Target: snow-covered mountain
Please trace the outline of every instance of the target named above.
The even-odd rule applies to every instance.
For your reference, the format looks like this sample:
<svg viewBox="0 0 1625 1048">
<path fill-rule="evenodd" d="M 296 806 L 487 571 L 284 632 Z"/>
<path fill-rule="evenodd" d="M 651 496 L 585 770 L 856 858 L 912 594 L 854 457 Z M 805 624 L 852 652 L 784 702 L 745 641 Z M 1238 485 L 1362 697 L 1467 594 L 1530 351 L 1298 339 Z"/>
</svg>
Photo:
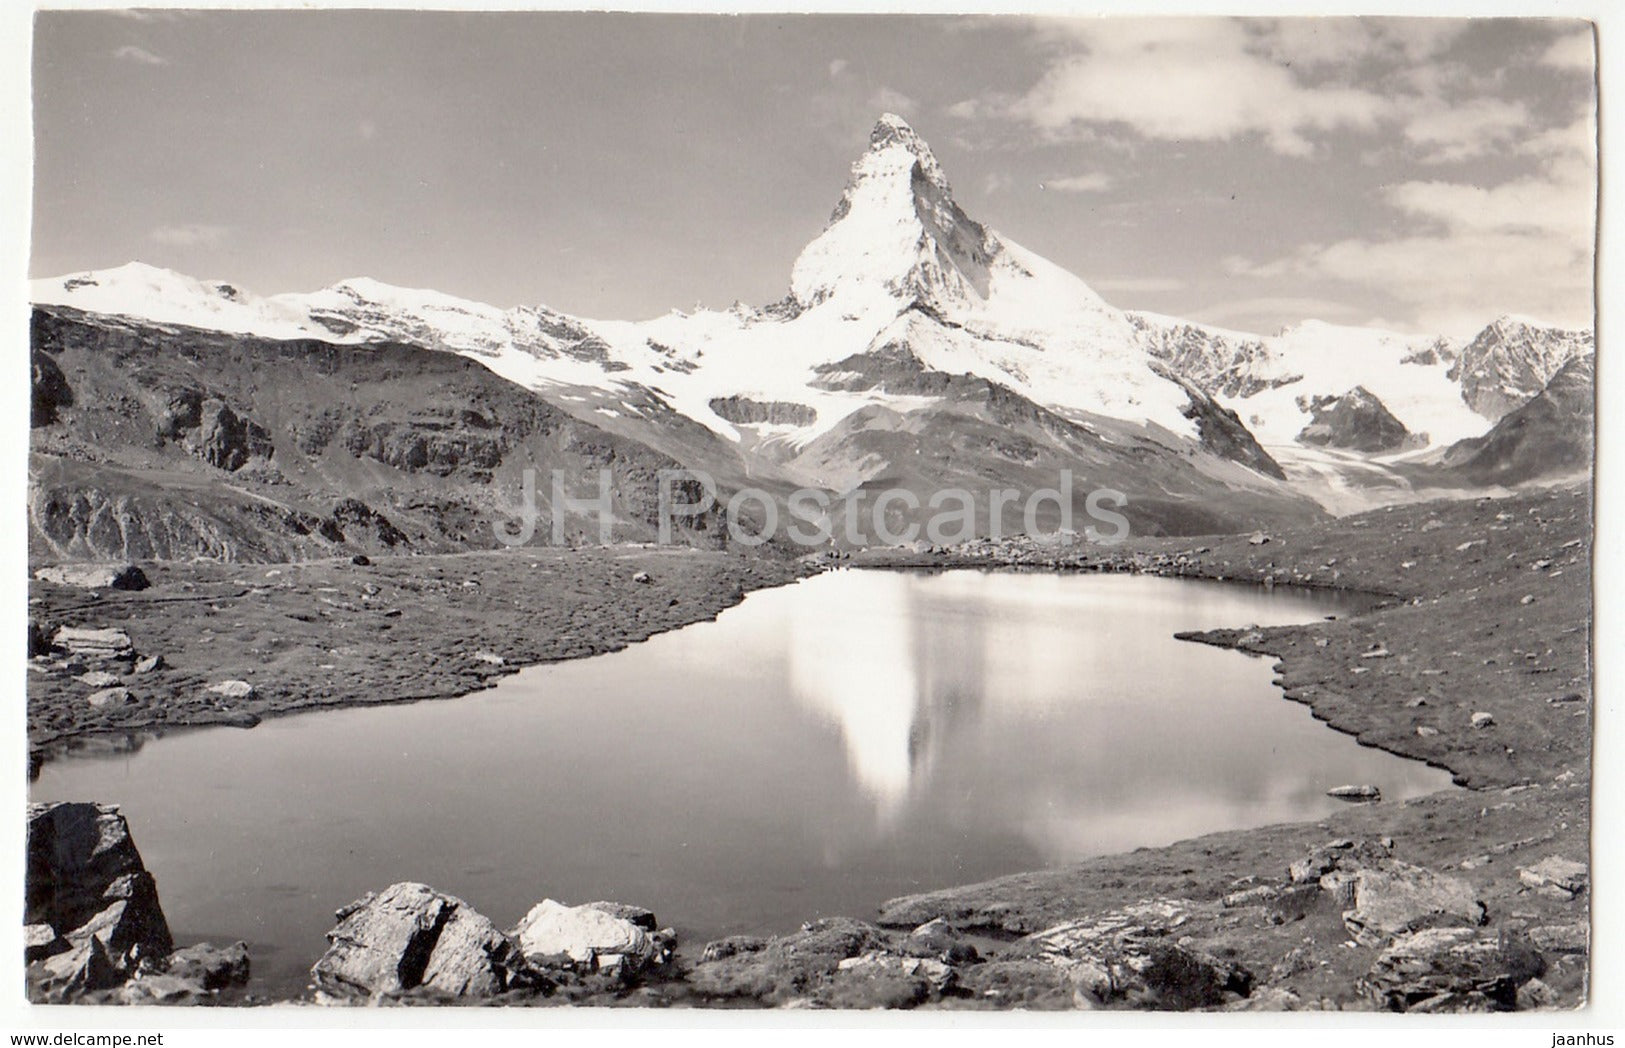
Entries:
<svg viewBox="0 0 1625 1048">
<path fill-rule="evenodd" d="M 1378 409 L 1405 429 L 1404 448 L 1436 447 L 1483 434 L 1496 419 L 1534 396 L 1569 359 L 1591 352 L 1591 335 L 1504 318 L 1467 343 L 1310 321 L 1265 337 L 1116 309 L 1075 276 L 966 215 L 931 149 L 902 119 L 886 114 L 876 125 L 826 228 L 795 261 L 786 298 L 769 306 L 678 312 L 642 322 L 587 320 L 540 307 L 505 308 L 356 278 L 313 293 L 257 297 L 229 284 L 197 280 L 139 264 L 34 283 L 34 302 L 279 339 L 306 337 L 347 343 L 406 342 L 473 356 L 502 376 L 553 397 L 604 424 L 640 430 L 681 420 L 774 465 L 790 478 L 833 484 L 883 470 L 803 454 L 817 445 L 825 455 L 839 428 L 861 429 L 876 409 L 906 415 L 938 403 L 951 376 L 971 376 L 1093 430 L 1116 427 L 1271 472 L 1247 445 L 1294 446 L 1329 403 L 1358 389 L 1361 408 Z M 1196 385 L 1239 420 L 1216 445 L 1217 419 L 1187 387 Z"/>
</svg>

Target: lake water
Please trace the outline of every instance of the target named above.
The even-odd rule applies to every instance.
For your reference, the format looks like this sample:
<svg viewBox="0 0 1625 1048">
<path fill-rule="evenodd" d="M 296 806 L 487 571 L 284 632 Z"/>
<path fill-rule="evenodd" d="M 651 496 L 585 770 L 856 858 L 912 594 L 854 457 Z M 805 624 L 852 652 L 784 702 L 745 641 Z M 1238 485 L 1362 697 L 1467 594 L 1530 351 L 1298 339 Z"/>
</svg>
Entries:
<svg viewBox="0 0 1625 1048">
<path fill-rule="evenodd" d="M 506 928 L 545 896 L 574 904 L 603 898 L 649 906 L 692 947 L 721 934 L 785 932 L 818 915 L 867 916 L 890 897 L 1233 828 L 1321 817 L 1342 805 L 1323 791 L 1344 782 L 1378 783 L 1388 801 L 1448 788 L 1447 773 L 1365 747 L 1323 725 L 1271 685 L 1271 661 L 1171 638 L 1176 630 L 1309 621 L 1350 607 L 1330 594 L 1147 577 L 960 571 L 932 574 L 843 570 L 752 595 L 717 618 L 599 657 L 531 668 L 480 694 L 454 700 L 324 712 L 268 721 L 254 728 L 175 731 L 119 756 L 72 756 L 47 763 L 30 793 L 37 800 L 98 800 L 122 805 L 179 942 L 248 940 L 260 994 L 299 993 L 339 905 L 400 880 L 419 880 L 461 897 Z"/>
</svg>

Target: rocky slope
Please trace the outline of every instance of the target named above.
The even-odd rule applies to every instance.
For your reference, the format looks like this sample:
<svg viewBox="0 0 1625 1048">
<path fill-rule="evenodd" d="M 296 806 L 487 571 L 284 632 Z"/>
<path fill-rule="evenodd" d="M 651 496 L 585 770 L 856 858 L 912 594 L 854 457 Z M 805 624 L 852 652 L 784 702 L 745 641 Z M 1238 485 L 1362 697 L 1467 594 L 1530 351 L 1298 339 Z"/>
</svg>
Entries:
<svg viewBox="0 0 1625 1048">
<path fill-rule="evenodd" d="M 33 559 L 210 559 L 272 561 L 386 550 L 428 552 L 497 546 L 491 523 L 518 514 L 524 469 L 536 470 L 540 541 L 550 538 L 553 469 L 562 470 L 568 497 L 594 497 L 599 468 L 610 471 L 615 538 L 651 538 L 657 520 L 657 472 L 680 464 L 638 442 L 585 423 L 465 358 L 404 344 L 348 346 L 307 339 L 276 340 L 130 322 L 58 308 L 36 310 L 32 329 L 35 388 L 29 503 L 30 546 Z M 597 540 L 597 522 L 581 514 L 561 514 L 566 541 Z M 705 545 L 722 539 L 691 531 L 689 537 Z"/>
<path fill-rule="evenodd" d="M 1537 478 L 1588 475 L 1593 467 L 1596 395 L 1594 355 L 1577 356 L 1563 365 L 1534 397 L 1504 415 L 1486 435 L 1461 442 L 1449 448 L 1442 461 L 1446 468 L 1474 484 L 1514 485 Z"/>
<path fill-rule="evenodd" d="M 1461 385 L 1463 399 L 1477 412 L 1495 422 L 1537 395 L 1568 362 L 1594 353 L 1594 337 L 1591 331 L 1554 329 L 1524 318 L 1502 317 L 1488 326 L 1461 350 L 1448 375 Z"/>
</svg>

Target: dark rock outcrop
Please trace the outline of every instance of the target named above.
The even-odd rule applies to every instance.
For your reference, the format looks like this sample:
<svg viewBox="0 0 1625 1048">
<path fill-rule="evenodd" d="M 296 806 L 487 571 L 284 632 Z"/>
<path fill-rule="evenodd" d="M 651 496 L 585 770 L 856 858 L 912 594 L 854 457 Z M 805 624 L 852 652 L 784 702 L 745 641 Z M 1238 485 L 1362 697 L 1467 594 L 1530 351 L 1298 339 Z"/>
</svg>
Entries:
<svg viewBox="0 0 1625 1048">
<path fill-rule="evenodd" d="M 1360 385 L 1337 397 L 1316 397 L 1306 405 L 1313 419 L 1297 436 L 1297 441 L 1308 445 L 1373 453 L 1396 451 L 1419 445 L 1422 439 L 1410 433 L 1403 423 L 1389 411 L 1379 398 Z"/>
<path fill-rule="evenodd" d="M 784 424 L 800 426 L 810 425 L 818 419 L 816 409 L 803 404 L 783 401 L 758 401 L 748 397 L 734 395 L 712 398 L 709 402 L 710 409 L 726 421 L 736 424 Z"/>
<path fill-rule="evenodd" d="M 145 867 L 124 819 L 116 807 L 89 803 L 58 802 L 29 805 L 28 820 L 25 924 L 48 926 L 76 957 L 72 976 L 56 972 L 76 988 L 90 988 L 85 981 L 99 982 L 104 963 L 116 972 L 131 973 L 142 963 L 153 964 L 172 951 L 173 941 L 159 902 L 155 880 Z M 97 945 L 89 954 L 83 951 L 93 942 Z"/>
<path fill-rule="evenodd" d="M 36 348 L 31 352 L 31 427 L 47 426 L 57 421 L 62 408 L 73 406 L 72 390 L 59 364 L 50 354 Z"/>
<path fill-rule="evenodd" d="M 1180 412 L 1197 425 L 1200 445 L 1218 457 L 1233 461 L 1273 478 L 1285 480 L 1285 473 L 1242 422 L 1238 414 L 1218 403 L 1212 396 L 1160 364 L 1156 370 L 1166 378 L 1179 384 L 1187 394 L 1187 404 Z"/>
<path fill-rule="evenodd" d="M 1463 440 L 1449 448 L 1443 458 L 1443 466 L 1475 484 L 1511 484 L 1590 471 L 1594 457 L 1595 417 L 1595 357 L 1587 355 L 1570 360 L 1537 395 L 1499 420 L 1485 436 Z"/>
<path fill-rule="evenodd" d="M 233 408 L 222 399 L 198 388 L 184 387 L 170 391 L 164 407 L 158 415 L 156 433 L 161 440 L 178 441 L 191 453 L 213 466 L 228 472 L 238 471 L 255 458 L 268 458 L 274 450 L 269 431 Z"/>
<path fill-rule="evenodd" d="M 212 466 L 231 472 L 241 469 L 254 457 L 268 457 L 273 449 L 269 432 L 257 423 L 239 414 L 223 402 L 211 399 L 202 403 L 200 423 L 195 433 L 194 444 L 197 454 Z"/>
<path fill-rule="evenodd" d="M 499 432 L 470 431 L 467 427 L 459 431 L 450 431 L 433 418 L 414 418 L 405 422 L 384 421 L 370 424 L 351 423 L 342 432 L 343 447 L 353 456 L 369 458 L 407 472 L 423 472 L 444 478 L 462 470 L 472 479 L 489 481 L 492 470 L 501 463 L 508 443 Z"/>
</svg>

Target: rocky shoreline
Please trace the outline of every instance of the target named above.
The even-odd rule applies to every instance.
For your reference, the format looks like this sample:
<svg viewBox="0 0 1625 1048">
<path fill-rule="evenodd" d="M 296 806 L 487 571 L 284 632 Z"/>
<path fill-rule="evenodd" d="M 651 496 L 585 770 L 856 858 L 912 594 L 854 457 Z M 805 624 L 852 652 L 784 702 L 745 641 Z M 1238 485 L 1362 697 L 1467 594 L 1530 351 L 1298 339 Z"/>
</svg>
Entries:
<svg viewBox="0 0 1625 1048">
<path fill-rule="evenodd" d="M 687 549 L 630 547 L 571 549 L 543 547 L 486 553 L 320 560 L 281 564 L 159 563 L 145 567 L 141 587 L 130 590 L 90 575 L 68 584 L 53 568 L 31 582 L 28 726 L 32 767 L 69 747 L 134 748 L 146 734 L 197 726 L 251 727 L 263 718 L 310 710 L 461 696 L 484 688 L 527 665 L 613 652 L 657 633 L 713 618 L 752 590 L 792 582 L 818 570 L 810 564 Z"/>
<path fill-rule="evenodd" d="M 463 653 L 437 680 L 470 682 L 581 643 L 619 644 L 705 615 L 703 603 L 659 615 L 655 589 L 681 569 L 726 607 L 748 586 L 787 581 L 833 563 L 880 567 L 1120 571 L 1347 589 L 1382 595 L 1370 611 L 1302 626 L 1215 631 L 1189 638 L 1275 659 L 1283 693 L 1363 743 L 1446 767 L 1464 787 L 1403 803 L 1361 803 L 1320 822 L 1237 831 L 885 902 L 874 921 L 824 919 L 783 937 L 722 939 L 688 958 L 634 905 L 541 903 L 574 949 L 553 950 L 521 927 L 499 933 L 468 904 L 421 885 L 393 885 L 342 910 L 315 979 L 331 1001 L 935 1007 L 1491 1010 L 1576 1007 L 1586 999 L 1589 928 L 1591 504 L 1587 490 L 1557 490 L 1505 498 L 1396 507 L 1275 535 L 1137 540 L 1116 548 L 1053 548 L 1026 542 L 976 542 L 946 550 L 874 550 L 822 564 L 757 562 L 663 551 L 580 551 L 615 569 L 594 601 L 553 603 L 550 622 L 521 636 L 536 649 Z M 310 579 L 271 598 L 308 611 L 337 588 L 317 629 L 369 621 L 373 606 L 333 584 L 354 566 L 320 565 Z M 478 556 L 375 565 L 365 578 L 380 591 L 423 562 L 442 560 L 443 595 L 487 587 Z M 30 686 L 30 733 L 37 746 L 91 729 L 45 716 L 61 704 L 43 701 L 35 734 L 35 677 Z M 434 909 L 435 943 L 401 938 L 383 915 Z M 370 699 L 327 692 L 300 705 L 270 700 L 266 712 Z M 70 602 L 50 591 L 38 610 L 75 626 Z M 244 566 L 185 567 L 193 586 Z M 176 641 L 179 666 L 226 649 L 189 647 Z M 246 654 L 265 642 L 251 625 L 232 643 Z M 445 963 L 431 968 L 447 929 L 458 929 Z M 234 611 L 267 593 L 213 598 Z M 354 972 L 395 971 L 383 982 Z M 554 579 L 571 570 L 549 560 Z M 447 985 L 484 989 L 447 994 Z"/>
</svg>

